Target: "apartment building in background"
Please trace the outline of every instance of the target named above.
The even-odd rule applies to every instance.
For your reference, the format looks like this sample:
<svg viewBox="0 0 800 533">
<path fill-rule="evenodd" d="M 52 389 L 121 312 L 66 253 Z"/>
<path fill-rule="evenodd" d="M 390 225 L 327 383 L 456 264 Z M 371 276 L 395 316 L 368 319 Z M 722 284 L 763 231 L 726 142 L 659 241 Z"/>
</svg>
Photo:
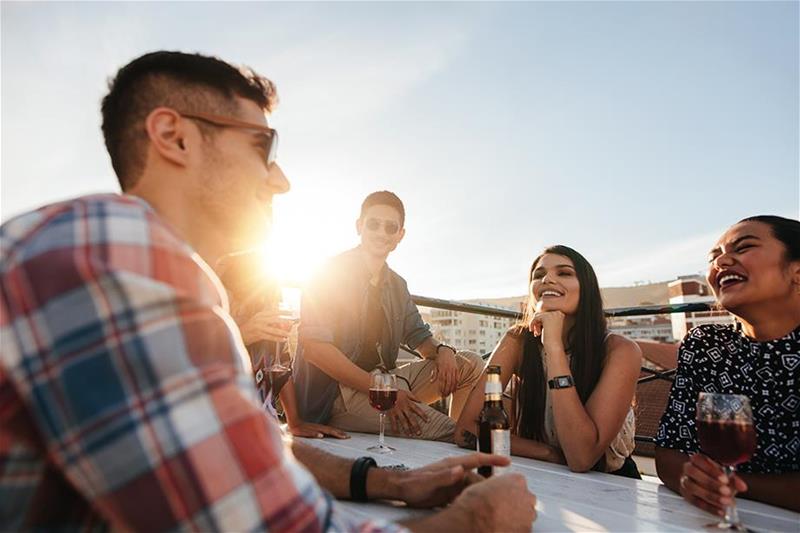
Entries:
<svg viewBox="0 0 800 533">
<path fill-rule="evenodd" d="M 452 345 L 459 349 L 470 350 L 482 355 L 491 352 L 503 335 L 516 321 L 514 319 L 439 309 L 426 309 L 423 317 L 431 326 L 434 336 L 441 341 Z M 508 310 L 519 311 L 523 298 L 468 300 L 466 302 Z"/>
<path fill-rule="evenodd" d="M 698 275 L 692 276 L 681 276 L 668 284 L 670 304 L 693 303 L 697 302 L 710 304 L 715 302 L 715 298 L 703 277 Z M 671 318 L 674 339 L 681 340 L 688 331 L 697 326 L 710 323 L 717 324 L 732 324 L 734 320 L 731 314 L 723 310 L 708 311 L 688 313 L 672 313 Z"/>
<path fill-rule="evenodd" d="M 461 349 L 469 349 L 481 354 L 489 353 L 509 327 L 514 324 L 516 320 L 447 310 L 421 308 L 423 319 L 431 325 L 434 336 Z M 637 284 L 633 286 L 600 288 L 605 309 L 641 306 L 699 302 L 712 303 L 714 298 L 703 277 L 698 275 L 686 275 L 671 281 Z M 679 313 L 645 316 L 609 318 L 609 330 L 635 340 L 648 340 L 668 343 L 679 342 L 690 328 L 700 324 L 709 323 L 729 324 L 733 319 L 726 311 L 708 311 L 683 314 Z M 469 300 L 464 302 L 497 307 L 503 309 L 523 311 L 525 296 L 504 298 Z"/>
</svg>

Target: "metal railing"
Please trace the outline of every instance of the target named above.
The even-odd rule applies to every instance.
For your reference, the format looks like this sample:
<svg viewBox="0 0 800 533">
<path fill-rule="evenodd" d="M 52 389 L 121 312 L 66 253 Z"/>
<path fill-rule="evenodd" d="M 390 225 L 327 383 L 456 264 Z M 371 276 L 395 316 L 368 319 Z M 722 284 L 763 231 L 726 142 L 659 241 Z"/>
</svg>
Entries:
<svg viewBox="0 0 800 533">
<path fill-rule="evenodd" d="M 426 307 L 497 317 L 516 319 L 522 319 L 522 312 L 486 305 L 433 298 L 417 295 L 412 295 L 413 301 L 418 305 Z M 613 308 L 604 310 L 606 317 L 612 318 L 655 315 L 663 314 L 714 311 L 714 307 L 707 303 L 685 303 L 683 304 L 675 304 Z M 637 386 L 655 380 L 674 381 L 675 368 L 662 371 L 658 371 L 645 367 L 641 367 L 641 371 L 649 375 L 639 378 Z M 634 435 L 635 442 L 654 443 L 654 438 L 641 435 Z M 488 358 L 490 353 L 482 355 L 484 359 Z"/>
</svg>

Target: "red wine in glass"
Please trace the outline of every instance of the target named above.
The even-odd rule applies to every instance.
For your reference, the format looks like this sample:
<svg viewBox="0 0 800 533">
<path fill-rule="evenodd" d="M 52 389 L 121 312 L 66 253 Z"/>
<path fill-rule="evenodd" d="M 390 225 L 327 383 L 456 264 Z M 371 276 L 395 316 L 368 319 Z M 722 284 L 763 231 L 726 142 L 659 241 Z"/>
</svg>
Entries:
<svg viewBox="0 0 800 533">
<path fill-rule="evenodd" d="M 285 385 L 292 373 L 291 367 L 281 364 L 271 366 L 267 370 L 267 378 L 268 382 L 266 387 L 268 391 L 272 389 L 273 397 L 277 397 L 280 393 L 281 389 Z"/>
<path fill-rule="evenodd" d="M 701 420 L 697 421 L 698 429 L 698 436 L 702 452 L 722 465 L 733 466 L 748 461 L 754 453 L 756 448 L 756 434 L 752 423 L 724 420 Z"/>
<path fill-rule="evenodd" d="M 725 473 L 729 479 L 734 474 L 736 465 L 749 460 L 755 452 L 757 440 L 752 418 L 752 414 L 748 396 L 739 395 L 701 392 L 698 397 L 696 425 L 701 452 L 722 465 Z M 712 527 L 740 531 L 748 531 L 739 519 L 734 500 L 725 509 L 722 521 L 708 526 Z"/>
<path fill-rule="evenodd" d="M 398 393 L 396 379 L 394 374 L 378 371 L 374 371 L 370 376 L 369 402 L 372 407 L 379 411 L 380 429 L 378 444 L 367 448 L 368 451 L 372 451 L 377 453 L 388 454 L 395 450 L 395 449 L 385 444 L 384 437 L 384 429 L 386 412 L 394 407 L 396 402 Z"/>
<path fill-rule="evenodd" d="M 371 406 L 375 409 L 382 412 L 388 411 L 393 407 L 397 399 L 397 390 L 390 390 L 370 389 L 369 394 L 369 401 Z"/>
</svg>

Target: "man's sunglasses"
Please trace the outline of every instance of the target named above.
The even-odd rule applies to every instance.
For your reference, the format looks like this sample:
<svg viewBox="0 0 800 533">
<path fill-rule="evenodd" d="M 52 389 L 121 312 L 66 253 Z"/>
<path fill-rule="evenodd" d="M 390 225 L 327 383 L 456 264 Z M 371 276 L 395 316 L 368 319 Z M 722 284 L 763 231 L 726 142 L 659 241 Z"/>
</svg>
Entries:
<svg viewBox="0 0 800 533">
<path fill-rule="evenodd" d="M 365 223 L 366 228 L 371 231 L 376 231 L 383 225 L 384 230 L 385 234 L 390 235 L 395 235 L 399 231 L 400 227 L 396 222 L 390 221 L 383 221 L 372 218 L 368 218 Z"/>
<path fill-rule="evenodd" d="M 276 130 L 265 125 L 252 123 L 225 116 L 201 112 L 186 113 L 178 111 L 181 116 L 192 119 L 198 120 L 220 127 L 227 127 L 254 130 L 263 133 L 267 138 L 268 145 L 266 148 L 267 155 L 266 157 L 268 166 L 276 160 L 278 143 L 278 135 Z"/>
</svg>

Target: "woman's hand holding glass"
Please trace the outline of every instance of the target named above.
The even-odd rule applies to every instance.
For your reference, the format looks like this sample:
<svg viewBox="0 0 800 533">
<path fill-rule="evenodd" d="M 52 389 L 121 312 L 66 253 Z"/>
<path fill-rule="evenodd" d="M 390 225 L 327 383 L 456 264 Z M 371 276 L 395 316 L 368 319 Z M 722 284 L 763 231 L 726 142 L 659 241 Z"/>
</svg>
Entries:
<svg viewBox="0 0 800 533">
<path fill-rule="evenodd" d="M 281 311 L 273 310 L 263 310 L 254 314 L 244 321 L 240 326 L 240 331 L 245 345 L 250 345 L 257 342 L 266 340 L 284 344 L 288 339 L 294 319 L 284 316 Z"/>
</svg>

